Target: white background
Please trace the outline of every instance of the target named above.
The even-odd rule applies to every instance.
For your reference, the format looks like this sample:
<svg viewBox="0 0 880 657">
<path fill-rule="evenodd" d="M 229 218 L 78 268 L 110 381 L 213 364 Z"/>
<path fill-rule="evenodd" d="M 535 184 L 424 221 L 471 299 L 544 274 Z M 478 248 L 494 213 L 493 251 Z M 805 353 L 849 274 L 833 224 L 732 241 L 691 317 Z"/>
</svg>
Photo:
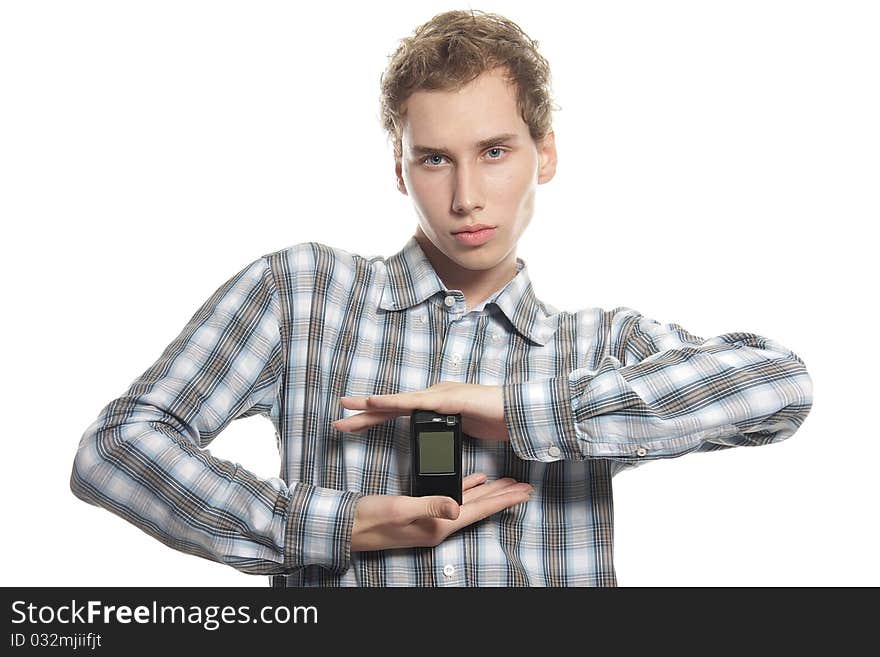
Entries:
<svg viewBox="0 0 880 657">
<path fill-rule="evenodd" d="M 259 255 L 311 239 L 365 255 L 390 255 L 402 247 L 417 225 L 410 199 L 395 190 L 391 151 L 378 119 L 379 76 L 399 40 L 441 10 L 471 8 L 505 14 L 536 39 L 552 67 L 559 166 L 555 179 L 538 188 L 536 214 L 519 247 L 540 298 L 562 309 L 627 306 L 705 337 L 747 330 L 779 340 L 803 358 L 814 381 L 814 407 L 802 428 L 786 442 L 647 463 L 614 479 L 616 568 L 620 586 L 880 585 L 876 462 L 876 238 L 869 238 L 880 215 L 879 13 L 874 2 L 742 1 L 413 3 L 153 2 L 4 2 L 0 7 L 0 206 L 3 280 L 2 585 L 268 585 L 268 579 L 172 550 L 106 510 L 83 503 L 69 491 L 70 470 L 80 436 L 102 408 L 154 362 L 199 306 L 223 281 Z M 234 421 L 209 449 L 267 478 L 279 472 L 274 432 L 266 417 Z"/>
</svg>

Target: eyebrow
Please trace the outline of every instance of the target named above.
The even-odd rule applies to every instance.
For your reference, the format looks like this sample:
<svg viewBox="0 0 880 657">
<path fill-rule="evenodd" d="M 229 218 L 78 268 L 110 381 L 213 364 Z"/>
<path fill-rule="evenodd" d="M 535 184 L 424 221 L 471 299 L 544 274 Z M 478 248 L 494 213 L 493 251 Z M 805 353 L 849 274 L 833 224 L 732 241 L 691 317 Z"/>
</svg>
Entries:
<svg viewBox="0 0 880 657">
<path fill-rule="evenodd" d="M 476 147 L 480 150 L 506 142 L 518 140 L 518 135 L 513 133 L 502 133 L 477 142 Z M 441 147 L 436 147 L 421 145 L 413 145 L 410 150 L 415 154 L 420 154 L 442 152 L 449 150 Z"/>
</svg>

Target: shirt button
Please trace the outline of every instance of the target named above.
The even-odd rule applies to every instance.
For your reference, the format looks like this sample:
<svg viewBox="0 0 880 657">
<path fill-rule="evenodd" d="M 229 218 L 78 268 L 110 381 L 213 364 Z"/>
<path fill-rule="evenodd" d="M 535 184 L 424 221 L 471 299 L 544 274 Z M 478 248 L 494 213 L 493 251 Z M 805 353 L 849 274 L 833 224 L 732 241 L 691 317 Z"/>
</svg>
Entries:
<svg viewBox="0 0 880 657">
<path fill-rule="evenodd" d="M 444 302 L 447 307 L 452 307 L 455 303 L 455 299 L 454 297 L 450 295 L 445 297 Z"/>
<path fill-rule="evenodd" d="M 492 334 L 491 335 L 491 340 L 494 342 L 498 342 L 501 340 L 501 336 L 499 334 L 495 333 L 494 333 Z"/>
<path fill-rule="evenodd" d="M 460 365 L 461 361 L 460 357 L 458 355 L 454 355 L 453 357 L 452 355 L 451 362 L 452 366 L 457 368 Z"/>
<path fill-rule="evenodd" d="M 554 445 L 551 445 L 548 450 L 548 454 L 552 457 L 559 457 L 561 453 L 558 447 Z"/>
<path fill-rule="evenodd" d="M 424 316 L 419 316 L 418 320 L 420 324 L 426 324 L 427 322 L 427 318 Z"/>
<path fill-rule="evenodd" d="M 647 453 L 647 449 L 641 447 L 637 449 L 636 454 L 639 456 L 645 456 Z"/>
<path fill-rule="evenodd" d="M 450 578 L 454 575 L 455 571 L 454 565 L 448 564 L 443 567 L 443 572 L 446 577 Z"/>
</svg>

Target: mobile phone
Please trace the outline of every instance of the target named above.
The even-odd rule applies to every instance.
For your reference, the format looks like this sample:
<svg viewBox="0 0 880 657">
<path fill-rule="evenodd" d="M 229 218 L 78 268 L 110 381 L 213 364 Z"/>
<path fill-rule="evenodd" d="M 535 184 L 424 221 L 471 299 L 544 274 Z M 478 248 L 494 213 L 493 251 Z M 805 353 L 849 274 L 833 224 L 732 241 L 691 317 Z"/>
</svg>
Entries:
<svg viewBox="0 0 880 657">
<path fill-rule="evenodd" d="M 460 414 L 443 414 L 430 410 L 413 410 L 410 417 L 411 451 L 412 455 L 411 486 L 413 496 L 439 495 L 451 497 L 460 505 L 462 504 L 462 438 Z"/>
</svg>

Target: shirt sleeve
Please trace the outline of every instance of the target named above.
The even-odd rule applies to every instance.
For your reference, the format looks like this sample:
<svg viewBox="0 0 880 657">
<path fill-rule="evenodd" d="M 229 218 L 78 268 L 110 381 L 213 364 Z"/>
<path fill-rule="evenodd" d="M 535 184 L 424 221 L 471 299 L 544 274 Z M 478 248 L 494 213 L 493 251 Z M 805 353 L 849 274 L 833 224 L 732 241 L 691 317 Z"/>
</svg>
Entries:
<svg viewBox="0 0 880 657">
<path fill-rule="evenodd" d="M 611 322 L 608 354 L 603 356 L 596 369 L 581 368 L 547 380 L 523 382 L 503 385 L 505 418 L 514 452 L 521 458 L 542 461 L 595 458 L 614 460 L 614 468 L 633 467 L 649 460 L 678 457 L 688 453 L 779 442 L 793 435 L 807 416 L 812 404 L 812 381 L 801 358 L 778 342 L 754 333 L 734 332 L 706 339 L 693 335 L 675 323 L 662 324 L 628 308 L 615 309 Z"/>
<path fill-rule="evenodd" d="M 350 566 L 351 532 L 358 493 L 328 489 L 297 482 L 287 484 L 279 478 L 263 479 L 236 464 L 215 457 L 205 448 L 232 420 L 271 410 L 280 385 L 283 367 L 278 294 L 267 258 L 261 257 L 231 277 L 199 308 L 181 332 L 156 361 L 120 397 L 108 403 L 81 437 L 70 477 L 71 491 L 80 499 L 115 513 L 173 549 L 223 563 L 249 574 L 283 574 L 311 564 L 342 573 Z"/>
</svg>

